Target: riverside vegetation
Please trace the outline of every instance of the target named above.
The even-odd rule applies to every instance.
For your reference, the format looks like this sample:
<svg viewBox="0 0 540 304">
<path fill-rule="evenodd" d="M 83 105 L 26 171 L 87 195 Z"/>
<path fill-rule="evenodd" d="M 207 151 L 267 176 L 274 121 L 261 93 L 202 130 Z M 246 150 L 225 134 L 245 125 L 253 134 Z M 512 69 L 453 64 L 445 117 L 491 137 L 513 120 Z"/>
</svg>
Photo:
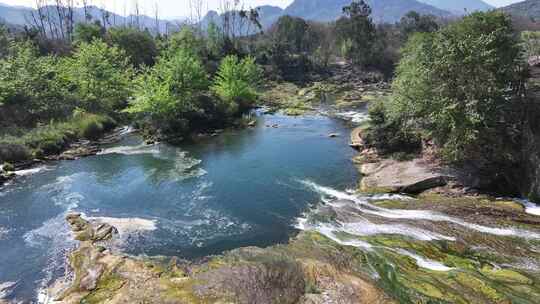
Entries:
<svg viewBox="0 0 540 304">
<path fill-rule="evenodd" d="M 398 24 L 373 24 L 370 7 L 363 1 L 352 1 L 338 21 L 324 25 L 285 15 L 269 31 L 241 37 L 211 23 L 207 29 L 187 25 L 175 34 L 153 36 L 149 32 L 131 28 L 105 28 L 97 22 L 77 24 L 69 41 L 51 41 L 43 34 L 3 31 L 0 38 L 8 47 L 0 49 L 0 159 L 6 172 L 15 168 L 10 164 L 58 153 L 79 139 L 95 140 L 120 123 L 134 123 L 147 138 L 178 143 L 194 135 L 232 126 L 249 125 L 245 117 L 254 106 L 263 105 L 290 115 L 301 115 L 323 105 L 334 109 L 369 108 L 369 121 L 361 127 L 362 148 L 379 158 L 422 159 L 460 172 L 478 182 L 462 179 L 458 187 L 476 192 L 462 191 L 459 196 L 426 192 L 414 197 L 379 195 L 380 189 L 364 189 L 353 194 L 306 183 L 306 187 L 321 194 L 327 203 L 312 207 L 297 224 L 301 232 L 286 244 L 264 248 L 242 248 L 198 261 L 186 261 L 175 258 L 128 258 L 108 248 L 117 231 L 112 227 L 86 220 L 79 214 L 69 214 L 67 219 L 81 246 L 68 256 L 75 278 L 67 284 L 60 281 L 48 290 L 46 301 L 68 303 L 381 303 L 535 303 L 540 296 L 539 217 L 525 213 L 522 205 L 512 200 L 498 199 L 477 192 L 539 199 L 540 195 L 538 146 L 540 141 L 537 70 L 527 59 L 540 55 L 534 32 L 517 33 L 509 16 L 497 11 L 472 13 L 458 20 L 443 20 L 410 12 Z"/>
</svg>

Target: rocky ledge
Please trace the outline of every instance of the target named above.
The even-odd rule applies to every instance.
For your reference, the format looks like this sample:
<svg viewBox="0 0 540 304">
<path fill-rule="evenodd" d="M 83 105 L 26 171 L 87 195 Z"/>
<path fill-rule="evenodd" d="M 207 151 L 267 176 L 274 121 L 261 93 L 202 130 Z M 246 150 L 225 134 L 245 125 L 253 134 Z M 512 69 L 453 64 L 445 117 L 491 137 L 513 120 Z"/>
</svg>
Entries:
<svg viewBox="0 0 540 304">
<path fill-rule="evenodd" d="M 80 247 L 69 255 L 69 265 L 73 272 L 73 279 L 67 283 L 61 279 L 48 290 L 47 303 L 244 303 L 298 303 L 302 304 L 335 303 L 395 303 L 368 276 L 350 271 L 355 254 L 352 248 L 346 248 L 336 244 L 316 233 L 303 232 L 287 245 L 279 245 L 263 249 L 251 247 L 234 250 L 221 256 L 210 257 L 197 262 L 184 261 L 177 258 L 148 258 L 142 259 L 115 253 L 106 248 L 107 241 L 114 237 L 116 229 L 109 225 L 90 222 L 82 218 L 80 214 L 70 214 L 66 218 L 75 236 L 80 242 Z"/>
</svg>

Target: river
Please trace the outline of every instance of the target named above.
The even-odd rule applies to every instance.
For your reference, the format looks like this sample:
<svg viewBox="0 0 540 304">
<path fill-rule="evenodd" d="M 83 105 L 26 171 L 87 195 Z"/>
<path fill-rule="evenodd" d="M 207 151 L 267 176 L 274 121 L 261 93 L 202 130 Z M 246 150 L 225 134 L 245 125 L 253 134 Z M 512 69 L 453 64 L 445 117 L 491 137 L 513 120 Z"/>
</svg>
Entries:
<svg viewBox="0 0 540 304">
<path fill-rule="evenodd" d="M 38 291 L 66 273 L 65 264 L 66 253 L 75 246 L 64 219 L 68 212 L 81 212 L 87 217 L 100 218 L 115 225 L 120 230 L 120 238 L 115 245 L 130 255 L 159 255 L 195 258 L 243 246 L 265 246 L 286 241 L 296 232 L 297 220 L 311 205 L 319 201 L 320 194 L 306 186 L 307 181 L 338 189 L 356 188 L 357 172 L 351 161 L 354 151 L 348 147 L 350 129 L 343 121 L 317 115 L 294 118 L 277 114 L 260 116 L 256 128 L 225 132 L 219 136 L 175 147 L 164 144 L 144 145 L 138 134 L 126 132 L 121 141 L 107 147 L 98 155 L 73 161 L 63 161 L 20 172 L 20 177 L 0 190 L 0 283 L 4 290 L 0 297 L 10 300 L 37 301 Z M 335 138 L 328 138 L 329 133 L 340 134 Z"/>
</svg>

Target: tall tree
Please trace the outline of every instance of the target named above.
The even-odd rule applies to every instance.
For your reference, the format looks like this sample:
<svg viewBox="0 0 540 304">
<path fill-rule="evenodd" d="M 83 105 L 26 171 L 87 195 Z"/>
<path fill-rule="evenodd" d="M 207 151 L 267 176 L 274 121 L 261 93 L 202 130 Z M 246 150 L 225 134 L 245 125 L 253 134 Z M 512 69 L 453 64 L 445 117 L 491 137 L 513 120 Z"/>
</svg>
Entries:
<svg viewBox="0 0 540 304">
<path fill-rule="evenodd" d="M 376 33 L 376 28 L 372 20 L 371 15 L 372 11 L 369 5 L 363 0 L 354 0 L 350 5 L 343 8 L 343 16 L 336 22 L 336 28 L 343 55 L 354 63 L 360 65 L 365 66 L 370 64 L 375 54 L 375 48 L 377 36 Z"/>
</svg>

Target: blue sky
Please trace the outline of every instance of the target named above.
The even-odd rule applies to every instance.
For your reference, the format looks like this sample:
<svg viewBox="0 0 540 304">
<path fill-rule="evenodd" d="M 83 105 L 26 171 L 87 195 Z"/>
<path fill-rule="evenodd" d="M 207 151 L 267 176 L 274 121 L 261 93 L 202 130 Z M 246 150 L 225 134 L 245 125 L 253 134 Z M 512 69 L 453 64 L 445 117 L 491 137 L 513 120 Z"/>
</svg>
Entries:
<svg viewBox="0 0 540 304">
<path fill-rule="evenodd" d="M 139 3 L 143 10 L 146 14 L 153 15 L 155 10 L 154 8 L 156 2 L 158 4 L 160 15 L 164 17 L 189 16 L 190 14 L 189 5 L 190 1 L 198 1 L 196 0 L 138 0 Z M 125 11 L 130 14 L 133 3 L 137 0 L 88 0 L 95 5 L 100 6 L 104 4 L 109 9 L 121 14 Z M 253 7 L 265 4 L 274 5 L 284 7 L 288 5 L 293 0 L 242 0 L 248 6 L 252 6 Z M 32 6 L 35 0 L 0 0 L 0 3 L 4 3 L 14 5 Z M 205 3 L 204 9 L 218 9 L 223 0 L 198 0 Z M 483 0 L 495 6 L 501 6 L 520 1 L 521 0 Z M 75 0 L 75 2 L 82 2 L 79 0 Z M 450 2 L 454 0 L 446 0 Z"/>
</svg>

